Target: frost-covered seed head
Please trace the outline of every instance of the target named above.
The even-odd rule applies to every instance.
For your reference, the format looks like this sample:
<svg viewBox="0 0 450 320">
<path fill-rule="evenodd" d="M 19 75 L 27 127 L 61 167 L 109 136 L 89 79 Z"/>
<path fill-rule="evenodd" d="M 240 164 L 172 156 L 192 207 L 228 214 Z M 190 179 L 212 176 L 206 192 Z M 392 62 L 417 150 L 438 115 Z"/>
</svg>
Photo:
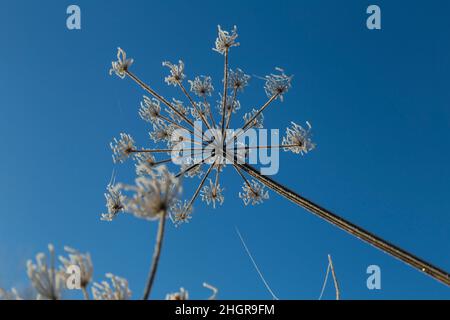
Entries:
<svg viewBox="0 0 450 320">
<path fill-rule="evenodd" d="M 230 108 L 233 114 L 237 112 L 241 107 L 241 105 L 239 101 L 235 99 L 227 99 L 226 104 L 225 112 L 226 116 L 230 111 Z M 222 103 L 223 103 L 222 95 L 220 94 L 219 93 L 220 98 L 221 99 L 217 101 L 217 110 L 218 110 L 220 115 L 222 115 L 223 111 Z"/>
<path fill-rule="evenodd" d="M 191 108 L 191 113 L 192 117 L 194 117 L 196 121 L 201 121 L 203 115 L 203 118 L 207 118 L 207 116 L 210 111 L 210 105 L 206 103 L 200 102 L 199 101 L 196 105 L 196 108 Z"/>
<path fill-rule="evenodd" d="M 209 179 L 209 186 L 205 186 L 201 189 L 200 194 L 202 201 L 206 202 L 209 206 L 211 203 L 214 209 L 216 208 L 216 202 L 220 205 L 222 205 L 224 201 L 223 190 L 219 184 L 216 186 L 212 179 Z"/>
<path fill-rule="evenodd" d="M 250 127 L 255 128 L 263 128 L 263 126 L 264 118 L 263 113 L 261 113 L 253 119 L 250 124 Z M 253 109 L 252 110 L 252 111 L 248 113 L 245 114 L 243 118 L 245 122 L 246 123 L 251 120 L 258 111 L 259 110 Z"/>
<path fill-rule="evenodd" d="M 291 151 L 297 154 L 305 154 L 314 149 L 316 145 L 312 142 L 311 137 L 311 126 L 309 122 L 306 122 L 307 126 L 307 129 L 305 129 L 301 126 L 291 121 L 292 126 L 287 128 L 286 132 L 286 136 L 282 140 L 282 145 L 287 147 L 284 148 L 285 151 Z"/>
<path fill-rule="evenodd" d="M 149 220 L 154 220 L 158 219 L 160 215 L 168 211 L 176 202 L 181 191 L 181 186 L 179 180 L 174 177 L 167 169 L 165 166 L 161 166 L 152 170 L 148 176 L 141 176 L 135 179 L 135 185 L 129 185 L 123 186 L 123 189 L 132 193 L 132 197 L 128 197 L 126 201 L 124 210 L 131 213 L 137 217 Z"/>
<path fill-rule="evenodd" d="M 178 99 L 173 98 L 172 100 L 173 102 L 172 104 L 177 111 L 187 118 L 188 118 L 190 112 L 189 108 L 184 106 L 182 101 L 176 100 Z M 169 115 L 172 120 L 176 122 L 181 123 L 183 120 L 183 118 L 178 114 L 171 109 L 166 108 L 166 111 Z"/>
<path fill-rule="evenodd" d="M 133 139 L 129 134 L 124 133 L 120 133 L 120 137 L 118 140 L 114 138 L 113 142 L 110 143 L 110 146 L 113 152 L 113 159 L 114 163 L 122 162 L 120 163 L 122 163 L 132 155 L 134 150 L 136 149 L 134 140 Z"/>
<path fill-rule="evenodd" d="M 249 80 L 251 77 L 250 76 L 245 74 L 241 69 L 238 68 L 234 71 L 230 69 L 228 75 L 228 81 L 227 86 L 232 89 L 234 89 L 238 91 L 243 91 L 244 89 L 248 84 Z"/>
<path fill-rule="evenodd" d="M 250 205 L 248 204 L 254 205 L 263 203 L 263 201 L 269 199 L 269 195 L 268 192 L 263 185 L 258 182 L 254 180 L 253 179 L 250 183 L 249 181 L 250 186 L 246 183 L 245 182 L 242 188 L 243 190 L 244 191 L 239 193 L 239 196 L 243 201 L 245 205 Z"/>
<path fill-rule="evenodd" d="M 139 114 L 141 118 L 145 121 L 152 123 L 155 123 L 163 121 L 160 117 L 161 113 L 161 109 L 160 102 L 156 99 L 154 98 L 150 99 L 149 97 L 145 96 L 144 95 L 144 99 L 141 103 L 141 105 L 139 110 Z"/>
<path fill-rule="evenodd" d="M 165 81 L 168 85 L 172 85 L 177 86 L 179 82 L 180 83 L 182 82 L 185 77 L 184 70 L 184 64 L 180 59 L 178 65 L 172 63 L 168 61 L 164 61 L 162 64 L 163 66 L 168 67 L 170 71 L 170 75 L 169 75 L 165 77 Z"/>
<path fill-rule="evenodd" d="M 293 76 L 287 76 L 284 72 L 284 70 L 280 68 L 275 68 L 281 74 L 271 74 L 265 77 L 266 79 L 264 88 L 266 93 L 269 98 L 276 95 L 283 101 L 283 95 L 290 89 Z"/>
<path fill-rule="evenodd" d="M 122 194 L 120 189 L 120 185 L 115 185 L 109 184 L 107 187 L 107 192 L 103 195 L 105 195 L 106 201 L 107 213 L 101 214 L 101 221 L 112 221 L 119 213 L 123 211 L 125 198 Z"/>
<path fill-rule="evenodd" d="M 149 175 L 152 171 L 156 161 L 154 156 L 150 153 L 148 152 L 144 152 L 146 153 L 138 153 L 135 157 L 136 162 L 135 165 L 136 174 L 139 176 L 144 175 Z"/>
<path fill-rule="evenodd" d="M 191 86 L 190 90 L 196 94 L 197 96 L 202 97 L 211 96 L 212 93 L 214 89 L 211 77 L 207 76 L 198 76 L 193 80 L 189 80 L 190 86 Z"/>
<path fill-rule="evenodd" d="M 222 30 L 220 24 L 218 27 L 218 36 L 215 42 L 215 48 L 213 48 L 213 50 L 218 52 L 221 54 L 225 54 L 232 47 L 239 46 L 239 44 L 236 40 L 238 36 L 237 32 L 237 28 L 235 25 L 230 34 L 228 31 Z"/>
<path fill-rule="evenodd" d="M 132 293 L 128 286 L 128 281 L 125 279 L 114 275 L 110 273 L 106 273 L 106 278 L 111 282 L 111 286 L 108 281 L 103 281 L 100 283 L 94 283 L 92 287 L 92 293 L 95 300 L 127 300 L 131 298 Z"/>
<path fill-rule="evenodd" d="M 67 272 L 68 268 L 74 265 L 78 266 L 80 269 L 80 284 L 82 288 L 86 288 L 90 282 L 92 278 L 93 274 L 93 265 L 90 254 L 88 253 L 83 254 L 76 250 L 67 246 L 64 248 L 68 255 L 68 258 L 60 255 L 59 259 L 62 264 L 60 268 L 60 272 L 63 276 L 64 279 L 67 279 L 69 275 Z"/>
<path fill-rule="evenodd" d="M 164 123 L 154 123 L 153 126 L 153 131 L 149 134 L 151 139 L 156 143 L 159 142 L 164 142 L 169 143 L 171 139 L 171 137 L 175 129 L 173 125 L 169 125 Z"/>
<path fill-rule="evenodd" d="M 192 219 L 192 215 L 193 209 L 192 205 L 189 205 L 189 203 L 185 201 L 184 202 L 179 200 L 175 202 L 174 203 L 170 209 L 170 217 L 175 226 L 179 227 L 178 226 L 184 223 L 189 223 L 190 219 Z"/>
<path fill-rule="evenodd" d="M 119 77 L 123 79 L 126 75 L 126 72 L 128 69 L 133 63 L 133 59 L 127 59 L 125 51 L 123 51 L 119 46 L 117 54 L 117 61 L 113 61 L 112 63 L 112 67 L 109 72 L 111 76 L 114 73 Z"/>
<path fill-rule="evenodd" d="M 27 275 L 38 294 L 38 299 L 51 300 L 59 300 L 61 297 L 61 291 L 63 284 L 62 278 L 55 268 L 55 254 L 53 245 L 49 244 L 48 247 L 49 253 L 49 260 L 44 253 L 38 253 L 36 256 L 36 263 L 34 263 L 30 260 L 27 261 Z"/>
</svg>

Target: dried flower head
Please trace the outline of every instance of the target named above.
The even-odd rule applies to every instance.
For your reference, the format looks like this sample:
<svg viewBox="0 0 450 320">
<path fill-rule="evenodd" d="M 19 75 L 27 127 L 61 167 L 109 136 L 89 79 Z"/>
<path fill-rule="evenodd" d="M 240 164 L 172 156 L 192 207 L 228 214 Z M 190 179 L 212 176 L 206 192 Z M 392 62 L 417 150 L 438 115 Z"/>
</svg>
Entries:
<svg viewBox="0 0 450 320">
<path fill-rule="evenodd" d="M 136 162 L 135 165 L 136 173 L 138 176 L 145 175 L 150 175 L 156 163 L 155 157 L 150 153 L 138 153 L 135 158 Z"/>
<path fill-rule="evenodd" d="M 274 96 L 279 97 L 282 102 L 283 100 L 283 95 L 290 89 L 293 76 L 287 76 L 284 72 L 284 70 L 280 68 L 275 69 L 281 74 L 272 74 L 265 77 L 266 79 L 265 86 L 264 88 L 266 93 L 269 98 Z"/>
<path fill-rule="evenodd" d="M 103 195 L 105 195 L 106 201 L 107 213 L 101 214 L 101 220 L 106 221 L 112 221 L 119 213 L 123 211 L 125 198 L 122 194 L 120 189 L 120 185 L 115 185 L 110 183 L 107 187 L 107 192 Z"/>
<path fill-rule="evenodd" d="M 243 115 L 242 127 L 230 128 L 232 116 L 242 109 L 240 96 L 249 83 L 250 77 L 239 68 L 230 69 L 230 48 L 239 46 L 236 26 L 230 31 L 225 31 L 219 26 L 214 50 L 224 55 L 224 74 L 222 80 L 223 90 L 213 106 L 210 99 L 214 91 L 211 77 L 205 75 L 189 80 L 190 90 L 184 87 L 183 82 L 186 78 L 184 63 L 180 60 L 177 64 L 167 61 L 162 64 L 169 69 L 169 74 L 165 76 L 165 82 L 178 88 L 186 99 L 184 102 L 174 98 L 166 99 L 128 70 L 124 73 L 153 97 L 144 97 L 139 113 L 143 120 L 153 123 L 153 130 L 149 136 L 158 147 L 146 149 L 136 149 L 133 140 L 126 134 L 113 147 L 115 160 L 122 161 L 132 155 L 136 161 L 136 186 L 121 186 L 120 191 L 134 193 L 132 197 L 125 197 L 124 210 L 140 217 L 152 220 L 156 218 L 162 209 L 167 210 L 168 215 L 176 225 L 189 221 L 194 203 L 200 197 L 202 201 L 214 208 L 224 202 L 224 189 L 219 182 L 220 178 L 226 167 L 232 167 L 240 175 L 244 182 L 243 190 L 239 194 L 246 205 L 259 203 L 268 198 L 268 192 L 263 187 L 267 184 L 258 169 L 248 164 L 254 153 L 263 150 L 281 150 L 306 153 L 314 147 L 310 139 L 309 131 L 295 127 L 288 129 L 287 134 L 282 143 L 275 145 L 256 144 L 246 140 L 244 136 L 249 129 L 263 128 L 264 120 L 268 107 L 278 101 L 282 101 L 291 86 L 292 76 L 287 76 L 282 69 L 276 67 L 276 72 L 265 77 L 264 89 L 269 99 L 259 107 L 248 110 Z M 178 166 L 176 177 L 199 177 L 199 182 L 190 200 L 182 202 L 174 197 L 169 197 L 171 203 L 166 203 L 160 193 L 152 190 L 160 188 L 153 186 L 155 168 L 170 162 Z M 249 175 L 258 180 L 248 181 L 245 175 Z M 167 155 L 160 160 L 156 155 Z M 197 126 L 200 121 L 202 130 Z M 215 174 L 215 179 L 210 178 Z"/>
<path fill-rule="evenodd" d="M 229 71 L 228 78 L 228 87 L 237 91 L 241 91 L 242 92 L 247 85 L 251 77 L 250 76 L 245 74 L 241 69 L 238 68 L 234 71 L 230 69 Z"/>
<path fill-rule="evenodd" d="M 133 59 L 127 59 L 125 51 L 123 51 L 119 46 L 117 54 L 117 61 L 113 61 L 112 63 L 112 67 L 109 72 L 111 76 L 114 73 L 119 77 L 123 79 L 126 75 L 126 72 L 128 69 L 133 63 Z"/>
<path fill-rule="evenodd" d="M 254 109 L 252 109 L 252 111 L 245 114 L 243 118 L 246 123 L 249 123 L 249 126 L 253 128 L 262 128 L 264 127 L 263 122 L 264 124 L 264 117 L 262 113 L 259 113 L 258 115 L 258 110 Z M 255 116 L 256 114 L 256 118 Z"/>
<path fill-rule="evenodd" d="M 176 122 L 180 124 L 183 120 L 183 116 L 182 118 L 179 114 L 180 114 L 187 118 L 188 117 L 190 113 L 190 109 L 189 108 L 184 106 L 183 102 L 174 98 L 171 100 L 173 101 L 172 106 L 173 104 L 174 109 L 178 111 L 178 113 L 171 109 L 166 108 L 166 111 L 171 119 Z"/>
<path fill-rule="evenodd" d="M 178 200 L 173 204 L 169 211 L 170 215 L 169 214 L 170 218 L 171 219 L 175 226 L 180 226 L 179 225 L 184 223 L 188 223 L 192 216 L 193 209 L 191 205 L 185 201 Z"/>
<path fill-rule="evenodd" d="M 240 102 L 236 99 L 227 99 L 226 104 L 225 110 L 225 114 L 228 115 L 231 111 L 234 115 L 241 107 L 241 106 Z M 222 96 L 223 95 L 219 94 L 220 98 L 221 99 L 217 101 L 217 109 L 220 115 L 222 115 L 223 111 L 222 102 Z"/>
<path fill-rule="evenodd" d="M 141 176 L 135 179 L 136 185 L 124 185 L 122 188 L 133 193 L 132 197 L 128 197 L 126 198 L 124 210 L 131 213 L 137 217 L 149 220 L 153 220 L 158 219 L 160 215 L 169 210 L 176 202 L 181 191 L 181 186 L 178 179 L 173 176 L 164 165 L 152 170 L 148 176 Z"/>
<path fill-rule="evenodd" d="M 202 97 L 211 96 L 211 95 L 214 90 L 211 77 L 207 76 L 197 76 L 193 81 L 191 80 L 187 81 L 189 82 L 191 87 L 190 90 L 195 94 L 200 97 Z"/>
<path fill-rule="evenodd" d="M 314 149 L 316 145 L 312 142 L 311 137 L 311 126 L 309 122 L 306 122 L 308 128 L 306 129 L 299 125 L 291 121 L 292 127 L 286 129 L 286 137 L 283 137 L 282 143 L 285 151 L 291 151 L 297 154 L 305 154 Z"/>
<path fill-rule="evenodd" d="M 155 142 L 161 142 L 163 141 L 167 143 L 170 143 L 171 139 L 171 137 L 175 129 L 174 125 L 163 123 L 154 123 L 153 126 L 153 131 L 149 134 L 151 139 Z"/>
<path fill-rule="evenodd" d="M 191 108 L 191 114 L 194 119 L 201 122 L 202 118 L 206 118 L 211 111 L 210 109 L 210 105 L 206 103 L 200 102 L 199 101 L 196 105 L 196 108 Z"/>
<path fill-rule="evenodd" d="M 76 250 L 70 247 L 66 246 L 64 248 L 68 255 L 68 258 L 60 255 L 59 259 L 62 264 L 60 268 L 60 273 L 65 279 L 69 276 L 67 272 L 68 268 L 74 265 L 80 267 L 80 285 L 82 288 L 86 288 L 92 279 L 93 273 L 93 266 L 90 254 L 88 253 L 83 254 Z"/>
<path fill-rule="evenodd" d="M 254 205 L 259 204 L 264 202 L 262 201 L 269 199 L 269 195 L 268 192 L 263 185 L 258 182 L 254 180 L 250 181 L 252 182 L 245 182 L 242 188 L 243 190 L 244 191 L 239 193 L 239 196 L 243 201 L 245 205 L 250 205 L 248 204 Z"/>
<path fill-rule="evenodd" d="M 23 299 L 18 292 L 16 288 L 12 288 L 11 291 L 7 291 L 1 288 L 0 289 L 0 300 L 23 300 Z"/>
<path fill-rule="evenodd" d="M 38 294 L 38 299 L 53 300 L 59 300 L 61 297 L 61 291 L 63 284 L 62 278 L 55 268 L 55 254 L 53 245 L 49 243 L 48 248 L 50 256 L 48 260 L 44 253 L 38 253 L 36 256 L 36 263 L 30 260 L 27 261 L 27 275 Z"/>
<path fill-rule="evenodd" d="M 168 85 L 172 85 L 177 86 L 179 82 L 180 83 L 182 82 L 185 77 L 184 70 L 184 64 L 180 59 L 178 65 L 172 63 L 168 61 L 163 62 L 162 65 L 169 68 L 170 70 L 170 75 L 166 77 L 165 76 L 165 81 Z"/>
<path fill-rule="evenodd" d="M 239 44 L 236 40 L 238 36 L 237 32 L 237 28 L 235 25 L 230 34 L 228 31 L 222 30 L 220 25 L 218 25 L 218 36 L 215 42 L 215 48 L 213 48 L 213 50 L 219 52 L 220 54 L 224 54 L 228 52 L 228 50 L 232 47 L 239 46 Z"/>
<path fill-rule="evenodd" d="M 103 281 L 100 283 L 94 283 L 92 287 L 92 293 L 95 300 L 127 300 L 131 298 L 132 293 L 128 286 L 128 281 L 125 279 L 114 275 L 110 273 L 106 273 L 106 278 L 110 281 L 112 285 L 107 281 Z"/>
<path fill-rule="evenodd" d="M 120 137 L 118 141 L 115 137 L 113 141 L 109 144 L 113 152 L 113 159 L 114 163 L 122 162 L 122 163 L 132 155 L 134 150 L 136 149 L 134 140 L 133 139 L 129 134 L 124 133 L 120 133 Z"/>
<path fill-rule="evenodd" d="M 223 190 L 223 188 L 221 188 L 220 184 L 215 184 L 212 179 L 209 179 L 209 186 L 205 186 L 201 189 L 200 194 L 202 201 L 206 202 L 208 205 L 212 204 L 213 208 L 216 208 L 216 202 L 220 205 L 222 205 L 224 201 Z"/>
<path fill-rule="evenodd" d="M 161 108 L 160 103 L 157 99 L 153 98 L 150 99 L 150 98 L 144 95 L 143 97 L 144 99 L 141 103 L 140 109 L 139 110 L 139 114 L 141 118 L 145 121 L 152 123 L 162 122 L 161 121 Z"/>
</svg>

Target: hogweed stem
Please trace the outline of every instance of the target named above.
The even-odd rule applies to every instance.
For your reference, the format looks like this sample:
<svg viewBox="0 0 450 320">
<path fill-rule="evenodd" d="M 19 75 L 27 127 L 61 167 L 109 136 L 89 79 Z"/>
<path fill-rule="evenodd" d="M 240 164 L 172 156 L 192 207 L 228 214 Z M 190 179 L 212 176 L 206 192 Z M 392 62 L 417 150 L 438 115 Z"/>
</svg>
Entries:
<svg viewBox="0 0 450 320">
<path fill-rule="evenodd" d="M 379 249 L 384 252 L 389 254 L 414 268 L 447 285 L 450 286 L 450 274 L 443 270 L 386 241 L 364 229 L 325 209 L 300 195 L 277 182 L 267 176 L 262 175 L 257 169 L 247 164 L 236 164 L 243 170 L 253 177 L 257 179 L 266 186 L 292 202 L 300 206 L 337 227 L 358 238 Z"/>
<path fill-rule="evenodd" d="M 166 209 L 160 213 L 161 215 L 159 221 L 158 229 L 157 233 L 155 246 L 152 261 L 151 267 L 149 273 L 148 279 L 145 287 L 144 294 L 142 300 L 148 300 L 154 281 L 159 263 L 165 230 L 166 216 Z"/>
</svg>

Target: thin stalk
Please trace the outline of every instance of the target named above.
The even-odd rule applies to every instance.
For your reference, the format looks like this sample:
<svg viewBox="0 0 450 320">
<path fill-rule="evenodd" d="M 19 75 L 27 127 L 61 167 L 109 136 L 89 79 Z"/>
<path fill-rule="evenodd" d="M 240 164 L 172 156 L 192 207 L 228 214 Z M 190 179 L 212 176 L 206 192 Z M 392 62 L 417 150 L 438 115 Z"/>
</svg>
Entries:
<svg viewBox="0 0 450 320">
<path fill-rule="evenodd" d="M 254 125 L 253 122 L 275 99 L 279 96 L 279 94 L 275 94 L 246 122 L 242 128 L 235 133 L 233 135 L 231 139 L 230 140 L 232 141 L 237 138 L 243 134 Z"/>
<path fill-rule="evenodd" d="M 90 300 L 89 294 L 87 290 L 86 286 L 84 286 L 80 289 L 82 289 L 83 296 L 85 300 Z"/>
<path fill-rule="evenodd" d="M 340 300 L 340 289 L 337 278 L 334 267 L 333 262 L 331 258 L 331 255 L 328 255 L 328 257 L 330 268 L 332 275 L 334 283 L 336 294 L 336 300 Z"/>
<path fill-rule="evenodd" d="M 183 170 L 181 170 L 177 175 L 176 173 L 175 177 L 178 178 L 183 175 L 194 169 L 198 166 L 204 163 L 213 157 L 212 155 L 204 159 L 203 159 L 197 163 L 195 163 L 187 168 Z"/>
<path fill-rule="evenodd" d="M 192 106 L 200 116 L 202 120 L 209 130 L 210 129 L 211 129 L 210 125 L 207 120 L 204 116 L 200 111 L 197 106 L 197 105 L 180 81 L 177 81 L 178 84 L 180 88 L 184 94 L 188 99 L 190 102 L 190 103 Z"/>
<path fill-rule="evenodd" d="M 289 148 L 298 147 L 298 145 L 291 144 L 288 144 L 284 145 L 272 145 L 256 146 L 252 146 L 238 147 L 234 148 L 237 150 L 260 149 L 274 149 L 285 148 Z"/>
<path fill-rule="evenodd" d="M 204 138 L 197 134 L 192 130 L 181 125 L 175 121 L 162 115 L 159 115 L 158 117 L 163 120 L 168 122 L 177 127 L 180 129 L 186 130 L 187 131 L 193 135 L 197 136 L 198 138 L 202 140 Z"/>
<path fill-rule="evenodd" d="M 192 206 L 198 195 L 205 182 L 211 171 L 214 166 L 211 164 L 208 170 L 202 179 L 194 194 L 187 205 L 183 213 L 186 213 L 188 209 Z"/>
<path fill-rule="evenodd" d="M 300 206 L 337 227 L 398 259 L 418 270 L 443 283 L 450 287 L 450 274 L 443 270 L 386 241 L 379 237 L 352 223 L 303 197 L 267 176 L 262 175 L 257 169 L 247 164 L 237 164 L 239 167 L 277 193 L 294 203 Z"/>
<path fill-rule="evenodd" d="M 228 78 L 228 47 L 225 51 L 224 58 L 224 83 L 223 92 L 222 111 L 222 115 L 221 128 L 222 136 L 224 135 L 225 125 L 225 113 L 227 98 Z"/>
<path fill-rule="evenodd" d="M 204 96 L 204 102 L 205 106 L 209 106 L 207 108 L 209 115 L 210 118 L 212 123 L 213 128 L 216 128 L 216 124 L 211 110 L 211 106 L 207 101 L 206 96 Z"/>
<path fill-rule="evenodd" d="M 166 211 L 162 211 L 160 217 L 156 240 L 151 266 L 143 297 L 142 300 L 148 300 L 154 281 L 156 274 L 160 258 L 165 228 L 166 218 Z"/>
<path fill-rule="evenodd" d="M 234 106 L 236 100 L 237 92 L 236 87 L 233 91 L 233 96 L 232 100 L 231 107 L 228 111 L 226 121 L 226 128 L 227 130 L 229 128 L 230 120 L 231 120 L 231 116 Z M 225 141 L 226 134 L 226 130 L 225 131 L 224 135 L 224 139 Z"/>
</svg>

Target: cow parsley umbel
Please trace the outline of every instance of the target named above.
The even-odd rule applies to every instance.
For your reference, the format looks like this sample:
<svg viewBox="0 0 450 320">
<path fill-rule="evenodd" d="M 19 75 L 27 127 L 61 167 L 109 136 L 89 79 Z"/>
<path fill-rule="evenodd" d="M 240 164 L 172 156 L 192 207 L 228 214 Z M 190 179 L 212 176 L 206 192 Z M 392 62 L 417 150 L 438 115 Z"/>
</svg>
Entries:
<svg viewBox="0 0 450 320">
<path fill-rule="evenodd" d="M 125 52 L 119 49 L 117 62 L 113 62 L 113 72 L 121 78 L 129 77 L 153 98 L 145 100 L 139 114 L 144 120 L 152 123 L 154 129 L 149 135 L 157 146 L 144 149 L 137 149 L 133 140 L 129 135 L 121 134 L 120 140 L 114 140 L 111 146 L 114 154 L 113 158 L 117 162 L 122 162 L 132 156 L 136 158 L 138 154 L 147 153 L 166 156 L 151 163 L 151 169 L 169 162 L 168 154 L 176 154 L 178 168 L 174 178 L 185 177 L 199 177 L 198 183 L 191 197 L 181 205 L 175 201 L 170 203 L 153 192 L 154 187 L 145 175 L 138 177 L 136 181 L 136 187 L 127 189 L 135 192 L 135 196 L 125 204 L 125 210 L 131 211 L 136 216 L 151 220 L 158 216 L 158 211 L 166 212 L 170 208 L 176 208 L 176 214 L 168 214 L 176 224 L 189 221 L 191 217 L 192 207 L 199 196 L 207 204 L 215 206 L 224 202 L 224 189 L 219 183 L 221 175 L 227 167 L 232 167 L 244 182 L 239 196 L 246 205 L 258 205 L 269 198 L 267 187 L 292 202 L 306 209 L 338 227 L 425 272 L 445 283 L 450 284 L 450 279 L 448 274 L 377 237 L 308 200 L 265 175 L 246 160 L 251 150 L 268 149 L 290 151 L 297 154 L 307 154 L 316 147 L 311 138 L 311 126 L 308 121 L 306 129 L 293 122 L 279 145 L 241 145 L 241 138 L 251 129 L 263 128 L 263 120 L 270 107 L 284 100 L 292 85 L 293 76 L 279 68 L 265 77 L 264 90 L 267 100 L 254 109 L 243 108 L 238 100 L 251 79 L 239 68 L 230 68 L 230 49 L 239 46 L 237 28 L 227 31 L 219 26 L 217 38 L 213 49 L 223 57 L 223 88 L 219 95 L 218 109 L 212 107 L 211 97 L 214 92 L 212 78 L 206 75 L 197 76 L 188 81 L 190 89 L 185 89 L 185 64 L 180 61 L 176 64 L 167 61 L 162 64 L 169 69 L 169 74 L 164 78 L 167 84 L 178 88 L 185 99 L 184 103 L 174 99 L 168 99 L 157 92 L 129 69 L 133 60 L 127 58 Z M 243 124 L 236 130 L 229 132 L 230 119 L 235 114 L 243 118 Z M 180 143 L 190 143 L 193 148 L 187 153 L 178 152 Z M 204 134 L 198 134 L 195 124 L 196 119 L 209 130 Z M 139 174 L 146 174 L 149 168 L 144 162 L 138 169 Z M 160 220 L 160 231 L 164 229 L 164 219 Z M 178 161 L 179 159 L 187 158 L 193 161 Z M 153 280 L 151 276 L 148 282 L 150 286 Z"/>
</svg>

